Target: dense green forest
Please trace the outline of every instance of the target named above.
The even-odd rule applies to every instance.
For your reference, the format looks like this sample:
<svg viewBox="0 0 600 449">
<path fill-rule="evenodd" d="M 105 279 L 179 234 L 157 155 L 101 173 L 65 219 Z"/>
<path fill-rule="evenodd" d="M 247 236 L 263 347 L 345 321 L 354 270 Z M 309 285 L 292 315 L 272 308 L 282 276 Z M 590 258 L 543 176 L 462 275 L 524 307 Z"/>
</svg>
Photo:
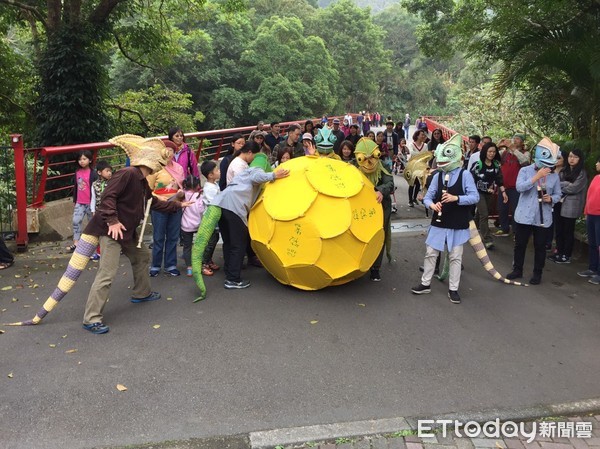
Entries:
<svg viewBox="0 0 600 449">
<path fill-rule="evenodd" d="M 598 42 L 600 7 L 599 0 L 521 0 L 504 5 L 490 0 L 406 0 L 399 2 L 380 0 L 221 0 L 22 0 L 0 0 L 0 132 L 24 132 L 28 145 L 48 145 L 101 140 L 118 133 L 163 134 L 175 123 L 188 131 L 248 125 L 259 121 L 292 120 L 363 110 L 377 111 L 400 119 L 406 111 L 415 115 L 453 115 L 451 125 L 461 132 L 503 136 L 516 131 L 526 132 L 534 140 L 545 134 L 562 141 L 575 137 L 589 150 L 596 150 L 600 49 Z"/>
</svg>

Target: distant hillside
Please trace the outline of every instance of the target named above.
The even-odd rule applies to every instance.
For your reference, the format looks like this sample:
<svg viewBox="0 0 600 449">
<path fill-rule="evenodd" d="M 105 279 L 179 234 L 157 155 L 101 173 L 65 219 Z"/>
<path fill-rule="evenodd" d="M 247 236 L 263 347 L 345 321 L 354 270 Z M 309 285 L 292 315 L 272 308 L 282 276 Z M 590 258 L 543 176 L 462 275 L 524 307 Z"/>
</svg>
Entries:
<svg viewBox="0 0 600 449">
<path fill-rule="evenodd" d="M 355 4 L 361 7 L 371 7 L 372 13 L 376 14 L 389 6 L 400 2 L 400 0 L 354 0 Z M 318 5 L 321 7 L 325 7 L 336 0 L 318 0 Z"/>
</svg>

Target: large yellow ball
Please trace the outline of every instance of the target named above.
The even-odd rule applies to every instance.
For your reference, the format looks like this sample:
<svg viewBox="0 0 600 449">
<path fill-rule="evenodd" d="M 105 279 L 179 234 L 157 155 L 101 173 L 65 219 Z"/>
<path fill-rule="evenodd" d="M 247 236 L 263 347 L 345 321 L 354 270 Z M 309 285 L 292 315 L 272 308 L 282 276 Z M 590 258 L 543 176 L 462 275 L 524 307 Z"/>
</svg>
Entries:
<svg viewBox="0 0 600 449">
<path fill-rule="evenodd" d="M 383 212 L 381 204 L 377 203 L 373 185 L 356 167 L 338 160 L 308 156 L 289 160 L 280 166 L 291 171 L 288 177 L 266 184 L 264 190 L 252 208 L 249 218 L 249 229 L 252 247 L 265 267 L 280 283 L 306 290 L 317 290 L 332 285 L 344 284 L 360 277 L 368 271 L 376 259 L 384 243 Z"/>
</svg>

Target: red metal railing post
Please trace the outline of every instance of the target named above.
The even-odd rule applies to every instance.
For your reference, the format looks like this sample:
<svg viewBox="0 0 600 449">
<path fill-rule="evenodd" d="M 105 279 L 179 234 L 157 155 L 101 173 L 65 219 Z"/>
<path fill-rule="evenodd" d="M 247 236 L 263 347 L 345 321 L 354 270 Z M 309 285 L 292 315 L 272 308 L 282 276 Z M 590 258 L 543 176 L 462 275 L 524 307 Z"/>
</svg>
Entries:
<svg viewBox="0 0 600 449">
<path fill-rule="evenodd" d="M 14 161 L 16 189 L 17 213 L 17 235 L 16 239 L 18 252 L 23 252 L 27 250 L 28 243 L 27 222 L 27 195 L 26 180 L 25 151 L 22 136 L 21 134 L 10 134 L 11 142 L 14 152 Z"/>
</svg>

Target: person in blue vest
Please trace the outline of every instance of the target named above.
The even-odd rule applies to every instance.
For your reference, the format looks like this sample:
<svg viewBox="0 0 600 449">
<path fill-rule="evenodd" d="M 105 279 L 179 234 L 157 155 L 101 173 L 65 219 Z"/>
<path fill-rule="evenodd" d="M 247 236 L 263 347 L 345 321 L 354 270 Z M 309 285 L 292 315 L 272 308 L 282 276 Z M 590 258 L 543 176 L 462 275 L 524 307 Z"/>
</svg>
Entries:
<svg viewBox="0 0 600 449">
<path fill-rule="evenodd" d="M 433 176 L 431 184 L 424 199 L 425 207 L 434 211 L 426 242 L 426 250 L 423 273 L 420 284 L 410 290 L 415 294 L 424 294 L 432 292 L 430 286 L 436 265 L 437 255 L 447 247 L 450 262 L 449 273 L 449 286 L 448 297 L 452 303 L 457 304 L 461 302 L 458 290 L 460 282 L 463 246 L 470 238 L 469 222 L 472 218 L 472 206 L 479 201 L 479 195 L 473 178 L 470 173 L 460 167 L 462 155 L 461 146 L 462 140 L 460 135 L 455 134 L 452 138 L 437 147 L 435 153 L 438 171 Z"/>
</svg>

